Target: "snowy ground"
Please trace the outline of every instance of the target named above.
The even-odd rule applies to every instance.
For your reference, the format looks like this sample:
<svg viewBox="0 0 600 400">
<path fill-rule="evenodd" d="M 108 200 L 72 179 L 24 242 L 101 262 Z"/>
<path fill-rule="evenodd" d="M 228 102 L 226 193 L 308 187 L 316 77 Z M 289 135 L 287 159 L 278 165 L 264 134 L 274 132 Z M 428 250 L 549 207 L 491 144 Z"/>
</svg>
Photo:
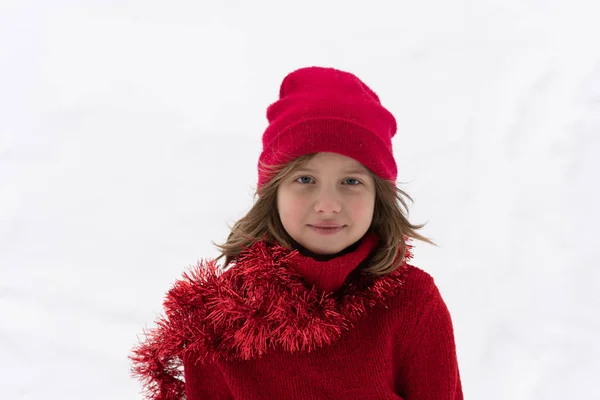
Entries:
<svg viewBox="0 0 600 400">
<path fill-rule="evenodd" d="M 600 4 L 595 0 L 372 1 L 241 2 L 55 1 L 0 0 L 0 346 L 2 399 L 139 399 L 140 384 L 129 377 L 127 356 L 143 326 L 152 326 L 166 290 L 187 266 L 217 253 L 210 240 L 224 241 L 228 227 L 251 206 L 266 105 L 276 99 L 279 82 L 287 72 L 305 65 L 332 66 L 353 71 L 373 87 L 398 119 L 400 130 L 394 142 L 403 189 L 413 196 L 412 221 L 428 223 L 425 233 L 441 246 L 418 245 L 415 263 L 435 276 L 453 316 L 466 399 L 500 400 L 600 399 L 600 389 L 591 379 L 600 375 L 600 274 L 599 183 L 600 160 Z"/>
</svg>

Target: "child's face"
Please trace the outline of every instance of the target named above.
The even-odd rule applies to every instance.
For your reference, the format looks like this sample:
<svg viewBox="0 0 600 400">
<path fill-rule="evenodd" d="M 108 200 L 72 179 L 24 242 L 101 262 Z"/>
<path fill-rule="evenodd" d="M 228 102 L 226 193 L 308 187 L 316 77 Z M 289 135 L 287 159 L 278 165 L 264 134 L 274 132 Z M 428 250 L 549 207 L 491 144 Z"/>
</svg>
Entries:
<svg viewBox="0 0 600 400">
<path fill-rule="evenodd" d="M 367 169 L 359 162 L 351 158 L 334 153 L 319 153 L 302 167 L 291 173 L 288 178 L 281 182 L 277 192 L 277 205 L 281 221 L 288 234 L 305 248 L 317 254 L 334 254 L 356 242 L 367 232 L 372 222 L 375 200 L 375 191 L 374 182 Z M 334 229 L 318 229 L 319 225 L 334 225 Z"/>
</svg>

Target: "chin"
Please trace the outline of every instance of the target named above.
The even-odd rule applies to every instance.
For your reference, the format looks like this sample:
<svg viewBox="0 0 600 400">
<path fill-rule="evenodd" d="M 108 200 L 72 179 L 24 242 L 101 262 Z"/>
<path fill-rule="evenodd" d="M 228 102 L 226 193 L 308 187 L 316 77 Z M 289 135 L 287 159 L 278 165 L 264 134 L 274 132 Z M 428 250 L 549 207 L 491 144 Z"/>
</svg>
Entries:
<svg viewBox="0 0 600 400">
<path fill-rule="evenodd" d="M 330 255 L 335 254 L 343 250 L 346 247 L 339 247 L 325 248 L 321 247 L 317 248 L 309 248 L 307 247 L 308 250 L 316 254 L 323 255 Z"/>
<path fill-rule="evenodd" d="M 319 245 L 313 246 L 309 245 L 304 247 L 308 250 L 314 253 L 322 255 L 329 255 L 337 253 L 343 250 L 351 244 L 351 243 L 347 245 L 343 244 L 333 243 L 329 244 L 325 243 L 319 243 Z"/>
</svg>

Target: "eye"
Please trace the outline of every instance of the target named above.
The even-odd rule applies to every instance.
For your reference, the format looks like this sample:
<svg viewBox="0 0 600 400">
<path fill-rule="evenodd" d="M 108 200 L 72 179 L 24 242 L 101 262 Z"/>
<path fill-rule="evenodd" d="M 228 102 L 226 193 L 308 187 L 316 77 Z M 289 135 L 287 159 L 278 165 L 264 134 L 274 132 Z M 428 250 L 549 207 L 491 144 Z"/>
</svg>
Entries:
<svg viewBox="0 0 600 400">
<path fill-rule="evenodd" d="M 313 179 L 312 178 L 308 176 L 302 176 L 295 179 L 294 182 L 303 183 L 301 184 L 305 184 L 312 183 L 309 181 Z"/>
<path fill-rule="evenodd" d="M 349 185 L 354 186 L 362 184 L 360 183 L 362 182 L 357 179 L 353 178 L 348 178 L 343 181 L 347 182 L 349 181 L 352 183 L 348 183 Z"/>
</svg>

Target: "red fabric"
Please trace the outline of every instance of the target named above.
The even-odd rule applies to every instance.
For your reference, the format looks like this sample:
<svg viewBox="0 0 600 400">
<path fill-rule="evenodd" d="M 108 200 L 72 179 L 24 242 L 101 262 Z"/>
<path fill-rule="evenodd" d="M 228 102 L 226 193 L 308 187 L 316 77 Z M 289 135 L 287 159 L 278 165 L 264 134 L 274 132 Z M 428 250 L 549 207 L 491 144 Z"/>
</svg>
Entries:
<svg viewBox="0 0 600 400">
<path fill-rule="evenodd" d="M 378 239 L 372 234 L 367 234 L 355 250 L 328 261 L 320 262 L 279 246 L 258 242 L 239 257 L 233 267 L 224 273 L 218 273 L 215 262 L 202 263 L 176 283 L 165 301 L 166 317 L 158 322 L 158 326 L 134 352 L 135 373 L 145 381 L 148 398 L 159 400 L 233 399 L 237 400 L 280 399 L 348 399 L 463 400 L 450 314 L 433 280 L 428 274 L 404 261 L 399 269 L 385 276 L 374 278 L 359 268 Z M 311 268 L 342 268 L 339 274 L 310 273 Z M 339 275 L 346 277 L 341 286 L 333 292 L 321 288 L 337 286 Z"/>
<path fill-rule="evenodd" d="M 290 261 L 290 266 L 300 273 L 306 281 L 314 285 L 321 290 L 327 292 L 332 292 L 338 290 L 343 284 L 349 275 L 357 266 L 362 261 L 368 256 L 378 243 L 378 238 L 376 234 L 368 232 L 363 238 L 358 248 L 354 251 L 326 261 L 318 261 L 313 258 L 304 256 L 298 252 Z"/>
<path fill-rule="evenodd" d="M 268 166 L 284 164 L 303 155 L 320 152 L 334 152 L 356 159 L 383 179 L 395 181 L 397 177 L 397 167 L 394 159 L 391 139 L 396 133 L 397 127 L 395 117 L 381 105 L 379 98 L 369 87 L 353 74 L 331 68 L 309 67 L 297 70 L 287 75 L 280 86 L 279 100 L 268 107 L 267 112 L 268 125 L 262 137 L 263 148 L 259 159 L 259 187 L 266 183 L 271 177 L 260 165 L 262 163 Z"/>
</svg>

